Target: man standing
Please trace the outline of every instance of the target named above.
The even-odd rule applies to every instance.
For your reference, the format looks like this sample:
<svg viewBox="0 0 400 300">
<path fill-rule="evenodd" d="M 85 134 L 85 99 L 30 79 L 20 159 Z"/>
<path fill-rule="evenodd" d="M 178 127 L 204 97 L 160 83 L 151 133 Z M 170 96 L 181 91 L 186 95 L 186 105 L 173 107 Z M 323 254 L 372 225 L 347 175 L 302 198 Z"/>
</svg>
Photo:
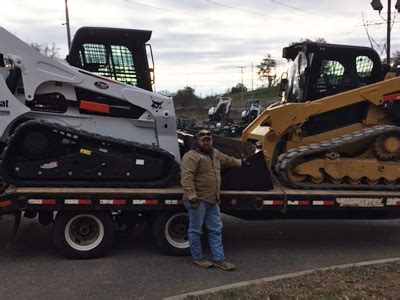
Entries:
<svg viewBox="0 0 400 300">
<path fill-rule="evenodd" d="M 188 235 L 191 255 L 194 263 L 201 267 L 207 268 L 213 266 L 219 267 L 224 270 L 233 270 L 236 266 L 225 259 L 222 241 L 222 223 L 220 215 L 219 201 L 221 180 L 220 171 L 222 167 L 241 167 L 242 161 L 224 154 L 212 147 L 212 136 L 210 131 L 203 129 L 198 132 L 197 139 L 192 145 L 192 149 L 184 155 L 181 165 L 181 184 L 183 188 L 185 197 L 184 204 L 188 210 L 189 216 L 189 226 Z M 201 237 L 204 224 L 208 234 L 209 243 L 213 258 L 213 262 L 204 259 L 201 242 Z"/>
</svg>

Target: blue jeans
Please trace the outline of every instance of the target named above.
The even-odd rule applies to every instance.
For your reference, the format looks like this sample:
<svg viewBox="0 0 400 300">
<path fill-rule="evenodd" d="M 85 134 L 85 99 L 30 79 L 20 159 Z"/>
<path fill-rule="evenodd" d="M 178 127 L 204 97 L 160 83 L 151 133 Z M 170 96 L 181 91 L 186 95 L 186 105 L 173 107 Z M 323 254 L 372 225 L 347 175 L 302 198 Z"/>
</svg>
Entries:
<svg viewBox="0 0 400 300">
<path fill-rule="evenodd" d="M 220 209 L 218 204 L 211 204 L 201 201 L 198 209 L 194 210 L 190 208 L 190 204 L 188 200 L 184 200 L 184 206 L 188 209 L 189 217 L 189 223 L 188 236 L 191 255 L 193 260 L 198 260 L 203 259 L 203 255 L 201 239 L 203 224 L 206 226 L 210 248 L 211 250 L 213 261 L 219 261 L 224 259 L 224 252 L 222 242 L 222 223 L 220 213 Z"/>
</svg>

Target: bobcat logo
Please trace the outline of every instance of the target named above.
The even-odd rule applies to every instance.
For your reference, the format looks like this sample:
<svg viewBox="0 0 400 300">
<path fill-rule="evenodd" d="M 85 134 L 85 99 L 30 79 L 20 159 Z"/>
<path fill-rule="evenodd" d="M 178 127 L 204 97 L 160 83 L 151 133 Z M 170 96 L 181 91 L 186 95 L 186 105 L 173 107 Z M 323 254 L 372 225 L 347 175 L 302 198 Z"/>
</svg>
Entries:
<svg viewBox="0 0 400 300">
<path fill-rule="evenodd" d="M 157 102 L 153 100 L 152 101 L 152 106 L 150 107 L 157 109 L 161 109 L 162 107 L 163 101 L 159 102 Z"/>
</svg>

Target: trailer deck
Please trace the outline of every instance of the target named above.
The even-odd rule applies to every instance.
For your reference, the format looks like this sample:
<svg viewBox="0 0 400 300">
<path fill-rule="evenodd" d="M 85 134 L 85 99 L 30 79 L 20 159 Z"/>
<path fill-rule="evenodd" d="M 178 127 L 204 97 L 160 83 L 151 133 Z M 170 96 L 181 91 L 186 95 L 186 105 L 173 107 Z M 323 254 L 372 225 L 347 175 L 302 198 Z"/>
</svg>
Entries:
<svg viewBox="0 0 400 300">
<path fill-rule="evenodd" d="M 0 211 L 4 212 L 16 210 L 43 209 L 50 209 L 57 210 L 78 207 L 98 210 L 104 207 L 118 209 L 136 210 L 173 207 L 182 206 L 183 200 L 183 190 L 179 186 L 174 187 L 154 189 L 143 188 L 139 189 L 127 188 L 101 188 L 31 187 L 20 187 L 10 186 L 0 197 Z M 305 191 L 278 187 L 269 191 L 237 191 L 229 190 L 221 191 L 221 210 L 225 212 L 239 209 L 259 211 L 274 207 L 285 207 L 285 209 L 297 207 L 309 208 L 326 206 L 332 208 L 396 208 L 400 208 L 400 191 L 368 191 L 318 190 Z"/>
</svg>

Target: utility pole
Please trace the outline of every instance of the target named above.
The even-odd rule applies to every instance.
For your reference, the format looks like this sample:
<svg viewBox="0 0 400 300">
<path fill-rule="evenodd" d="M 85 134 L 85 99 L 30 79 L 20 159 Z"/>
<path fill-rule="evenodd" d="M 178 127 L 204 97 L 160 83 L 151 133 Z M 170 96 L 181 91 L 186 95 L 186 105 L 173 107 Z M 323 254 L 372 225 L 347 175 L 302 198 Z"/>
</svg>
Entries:
<svg viewBox="0 0 400 300">
<path fill-rule="evenodd" d="M 390 60 L 391 54 L 390 55 L 391 47 L 391 15 L 392 9 L 391 4 L 392 4 L 391 0 L 387 0 L 387 40 L 386 44 L 387 58 L 387 64 L 390 64 Z M 373 9 L 379 11 L 379 14 L 383 8 L 383 6 L 380 0 L 372 0 L 371 5 Z M 397 0 L 395 7 L 398 11 L 399 13 L 400 11 L 400 0 Z"/>
<path fill-rule="evenodd" d="M 390 59 L 391 53 L 390 55 L 391 41 L 391 0 L 388 0 L 387 13 L 387 50 L 387 64 L 390 64 Z"/>
<path fill-rule="evenodd" d="M 65 9 L 66 21 L 67 22 L 62 25 L 66 25 L 67 31 L 68 48 L 68 52 L 70 50 L 71 46 L 71 42 L 70 25 L 69 19 L 68 4 L 68 0 L 65 0 Z"/>
</svg>

